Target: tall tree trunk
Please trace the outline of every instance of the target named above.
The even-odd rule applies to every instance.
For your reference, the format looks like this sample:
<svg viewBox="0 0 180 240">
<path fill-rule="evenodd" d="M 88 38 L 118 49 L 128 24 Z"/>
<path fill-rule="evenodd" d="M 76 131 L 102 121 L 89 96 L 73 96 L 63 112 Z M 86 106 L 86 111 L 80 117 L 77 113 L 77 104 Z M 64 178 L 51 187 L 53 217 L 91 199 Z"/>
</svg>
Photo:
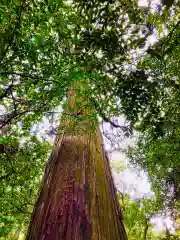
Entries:
<svg viewBox="0 0 180 240">
<path fill-rule="evenodd" d="M 76 109 L 77 118 L 71 113 L 72 117 L 68 116 L 60 122 L 63 126 L 64 132 L 56 136 L 54 147 L 45 170 L 42 186 L 32 217 L 27 236 L 27 240 L 122 240 L 127 239 L 124 227 L 122 221 L 122 216 L 108 160 L 104 150 L 102 136 L 97 125 L 92 132 L 90 119 L 86 118 L 82 121 L 78 120 L 77 107 Z M 68 106 L 74 107 L 77 99 L 74 89 L 70 94 Z M 88 110 L 80 114 L 88 116 Z M 69 107 L 64 111 L 70 111 Z M 72 123 L 75 123 L 72 129 Z"/>
</svg>

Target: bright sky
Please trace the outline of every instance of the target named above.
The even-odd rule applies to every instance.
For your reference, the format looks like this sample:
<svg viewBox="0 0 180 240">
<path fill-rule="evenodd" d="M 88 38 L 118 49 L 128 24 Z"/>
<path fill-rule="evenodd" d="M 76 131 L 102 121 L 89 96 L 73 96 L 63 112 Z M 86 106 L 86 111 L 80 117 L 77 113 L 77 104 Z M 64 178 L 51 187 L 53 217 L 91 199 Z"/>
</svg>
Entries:
<svg viewBox="0 0 180 240">
<path fill-rule="evenodd" d="M 119 191 L 123 193 L 128 193 L 131 197 L 133 199 L 138 199 L 144 197 L 150 198 L 152 197 L 153 199 L 154 194 L 151 190 L 151 184 L 148 180 L 147 174 L 144 171 L 140 170 L 138 171 L 129 166 L 127 157 L 120 151 L 119 152 L 115 152 L 111 154 L 111 158 L 109 158 L 113 161 L 117 161 L 122 160 L 123 164 L 127 166 L 127 169 L 121 171 L 121 172 L 117 173 L 117 172 L 113 170 L 113 175 L 116 186 Z M 166 225 L 172 234 L 173 233 L 175 232 L 173 225 L 173 222 L 170 217 L 163 217 L 159 215 L 159 216 L 152 218 L 151 222 L 154 227 L 154 231 L 159 232 L 166 229 Z"/>
</svg>

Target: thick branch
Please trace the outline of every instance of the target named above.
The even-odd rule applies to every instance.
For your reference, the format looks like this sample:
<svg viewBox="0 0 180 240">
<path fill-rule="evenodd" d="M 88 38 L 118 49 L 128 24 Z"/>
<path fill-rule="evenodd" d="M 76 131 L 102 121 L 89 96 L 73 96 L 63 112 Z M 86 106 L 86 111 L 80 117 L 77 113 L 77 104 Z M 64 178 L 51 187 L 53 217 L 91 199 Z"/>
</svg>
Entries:
<svg viewBox="0 0 180 240">
<path fill-rule="evenodd" d="M 42 114 L 43 110 L 43 108 L 47 106 L 47 103 L 45 102 L 37 109 L 30 109 L 23 111 L 19 113 L 11 112 L 15 114 L 13 115 L 12 113 L 12 116 L 5 121 L 2 122 L 4 123 L 0 126 L 0 130 L 1 129 L 6 125 L 10 123 L 13 119 L 16 119 L 23 115 L 27 113 L 34 112 L 38 112 L 39 110 Z"/>
<path fill-rule="evenodd" d="M 24 111 L 18 114 L 13 115 L 11 118 L 9 118 L 5 121 L 4 122 L 0 127 L 1 130 L 5 125 L 6 125 L 10 123 L 13 119 L 15 119 L 28 112 L 30 112 L 30 110 L 25 110 L 27 111 Z"/>
</svg>

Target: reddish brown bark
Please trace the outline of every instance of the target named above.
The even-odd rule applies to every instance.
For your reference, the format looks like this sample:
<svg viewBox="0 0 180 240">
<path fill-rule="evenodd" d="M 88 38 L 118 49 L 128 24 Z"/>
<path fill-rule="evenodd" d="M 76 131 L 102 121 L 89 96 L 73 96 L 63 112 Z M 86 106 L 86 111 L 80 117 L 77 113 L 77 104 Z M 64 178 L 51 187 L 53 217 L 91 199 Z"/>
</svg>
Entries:
<svg viewBox="0 0 180 240">
<path fill-rule="evenodd" d="M 120 210 L 115 188 L 110 169 L 108 160 L 103 147 L 101 134 L 98 127 L 93 133 L 88 131 L 88 123 L 83 125 L 87 128 L 81 135 L 79 133 L 72 136 L 67 133 L 56 137 L 54 149 L 50 157 L 45 171 L 44 178 L 38 201 L 37 201 L 27 236 L 27 240 L 116 240 L 122 240 L 127 239 L 122 221 L 122 215 Z M 81 123 L 77 128 L 83 127 Z"/>
</svg>

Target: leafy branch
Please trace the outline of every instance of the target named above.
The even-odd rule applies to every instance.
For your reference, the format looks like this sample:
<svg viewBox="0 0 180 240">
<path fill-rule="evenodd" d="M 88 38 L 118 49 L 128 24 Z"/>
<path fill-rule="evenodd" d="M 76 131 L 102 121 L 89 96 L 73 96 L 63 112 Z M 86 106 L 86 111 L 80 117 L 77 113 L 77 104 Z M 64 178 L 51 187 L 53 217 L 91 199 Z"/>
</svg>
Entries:
<svg viewBox="0 0 180 240">
<path fill-rule="evenodd" d="M 59 81 L 51 79 L 48 79 L 32 75 L 21 73 L 16 72 L 12 71 L 2 71 L 4 72 L 0 72 L 0 75 L 14 75 L 26 78 L 28 78 L 36 80 L 38 80 L 34 82 L 35 84 L 39 81 L 41 80 L 43 81 L 50 82 L 54 82 L 60 84 Z"/>
<path fill-rule="evenodd" d="M 127 133 L 129 136 L 131 133 L 131 129 L 129 127 L 120 125 L 115 123 L 108 118 L 108 116 L 107 118 L 105 114 L 98 104 L 96 100 L 91 98 L 91 101 L 95 109 L 105 122 L 109 123 L 115 128 L 119 128 L 123 131 Z"/>
<path fill-rule="evenodd" d="M 11 45 L 13 41 L 16 30 L 19 28 L 22 14 L 22 12 L 25 6 L 24 4 L 25 0 L 23 0 L 20 8 L 20 12 L 16 22 L 15 25 L 14 29 L 10 38 L 8 44 L 1 57 L 0 62 L 1 63 L 6 55 L 8 51 L 8 50 Z"/>
</svg>

